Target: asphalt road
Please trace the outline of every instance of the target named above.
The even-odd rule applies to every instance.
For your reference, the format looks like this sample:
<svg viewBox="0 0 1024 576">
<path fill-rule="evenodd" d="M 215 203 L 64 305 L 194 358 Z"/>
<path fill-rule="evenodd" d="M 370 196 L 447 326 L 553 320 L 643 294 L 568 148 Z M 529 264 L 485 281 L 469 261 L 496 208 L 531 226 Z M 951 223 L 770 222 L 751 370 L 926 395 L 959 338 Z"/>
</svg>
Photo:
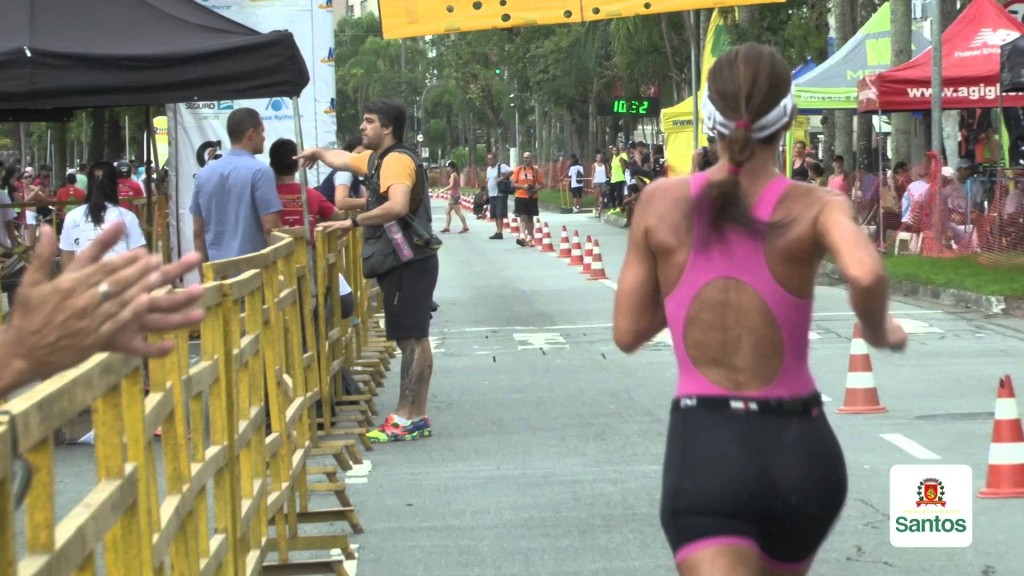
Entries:
<svg viewBox="0 0 1024 576">
<path fill-rule="evenodd" d="M 563 224 L 599 239 L 609 282 L 589 281 L 558 258 L 516 246 L 508 233 L 503 241 L 488 240 L 494 225 L 472 221 L 470 234 L 445 236 L 436 300 L 441 306 L 432 324 L 435 364 L 429 411 L 435 436 L 421 441 L 380 446 L 368 454 L 373 470 L 348 488 L 368 532 L 352 539 L 360 545 L 359 573 L 437 576 L 627 574 L 675 575 L 670 552 L 658 523 L 658 505 L 666 423 L 676 372 L 670 344 L 663 340 L 630 357 L 618 351 L 610 340 L 613 294 L 626 243 L 626 232 L 598 222 L 590 215 L 542 215 L 559 232 Z M 816 295 L 811 352 L 812 369 L 845 453 L 850 479 L 848 502 L 812 573 L 833 576 L 947 574 L 1024 575 L 1024 500 L 982 500 L 975 493 L 985 485 L 997 381 L 1002 374 L 1016 374 L 1024 391 L 1024 323 L 921 302 L 895 301 L 892 312 L 906 322 L 912 343 L 903 355 L 871 351 L 875 379 L 887 414 L 838 416 L 834 411 L 842 404 L 853 323 L 845 290 L 824 280 Z M 973 494 L 947 494 L 947 500 L 974 499 L 974 543 L 966 549 L 896 548 L 889 543 L 889 468 L 895 464 L 970 464 L 973 472 Z M 395 369 L 378 405 L 391 410 L 398 393 L 398 373 Z M 435 218 L 442 216 L 443 201 L 434 200 Z"/>
</svg>

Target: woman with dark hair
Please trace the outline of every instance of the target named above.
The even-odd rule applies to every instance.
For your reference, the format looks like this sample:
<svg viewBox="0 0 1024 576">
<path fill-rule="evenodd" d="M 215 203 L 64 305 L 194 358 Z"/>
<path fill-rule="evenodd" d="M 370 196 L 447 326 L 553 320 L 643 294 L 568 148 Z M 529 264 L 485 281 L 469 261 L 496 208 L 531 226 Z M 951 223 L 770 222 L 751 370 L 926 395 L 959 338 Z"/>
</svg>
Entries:
<svg viewBox="0 0 1024 576">
<path fill-rule="evenodd" d="M 842 451 L 822 409 L 822 400 L 808 366 L 808 340 L 817 267 L 830 252 L 849 283 L 850 300 L 868 346 L 903 350 L 907 335 L 888 314 L 888 280 L 877 250 L 855 222 L 849 200 L 842 193 L 790 180 L 777 171 L 777 147 L 796 115 L 790 66 L 774 48 L 750 42 L 729 50 L 711 66 L 703 108 L 705 126 L 719 141 L 719 161 L 708 170 L 685 178 L 665 178 L 652 181 L 638 203 L 616 294 L 613 334 L 617 347 L 630 354 L 666 328 L 671 332 L 679 368 L 670 417 L 663 475 L 661 522 L 680 576 L 804 576 L 844 506 L 848 476 Z"/>
<path fill-rule="evenodd" d="M 100 233 L 106 227 L 121 221 L 125 226 L 125 232 L 120 241 L 104 256 L 107 257 L 147 246 L 137 215 L 119 205 L 117 170 L 111 162 L 103 161 L 94 163 L 88 172 L 88 188 L 85 203 L 69 211 L 65 217 L 64 224 L 59 243 L 62 267 L 70 265 L 77 253 L 85 249 Z"/>
<path fill-rule="evenodd" d="M 445 227 L 439 232 L 444 233 L 449 233 L 452 216 L 453 211 L 462 222 L 463 227 L 459 232 L 459 234 L 465 233 L 469 231 L 467 222 L 460 205 L 461 197 L 461 178 L 457 164 L 452 159 L 445 165 L 451 172 L 448 186 L 440 192 L 443 193 L 449 193 L 449 198 L 445 214 L 446 220 Z"/>
</svg>

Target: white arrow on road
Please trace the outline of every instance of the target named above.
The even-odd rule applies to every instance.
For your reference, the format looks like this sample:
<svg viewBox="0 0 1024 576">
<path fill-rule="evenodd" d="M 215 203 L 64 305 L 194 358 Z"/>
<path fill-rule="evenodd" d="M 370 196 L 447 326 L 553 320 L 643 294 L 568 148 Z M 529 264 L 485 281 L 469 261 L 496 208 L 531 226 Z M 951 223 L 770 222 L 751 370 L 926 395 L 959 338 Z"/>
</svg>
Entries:
<svg viewBox="0 0 1024 576">
<path fill-rule="evenodd" d="M 539 332 L 537 333 L 514 333 L 513 338 L 520 343 L 517 350 L 548 349 L 558 348 L 567 349 L 570 348 L 564 338 L 558 332 Z"/>
</svg>

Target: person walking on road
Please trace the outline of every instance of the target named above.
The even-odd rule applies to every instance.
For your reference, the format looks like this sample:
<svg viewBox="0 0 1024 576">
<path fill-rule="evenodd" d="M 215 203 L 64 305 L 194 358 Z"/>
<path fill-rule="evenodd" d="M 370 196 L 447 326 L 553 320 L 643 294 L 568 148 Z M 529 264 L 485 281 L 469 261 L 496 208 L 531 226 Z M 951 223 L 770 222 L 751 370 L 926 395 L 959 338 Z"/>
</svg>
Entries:
<svg viewBox="0 0 1024 576">
<path fill-rule="evenodd" d="M 499 181 L 509 178 L 512 172 L 512 168 L 505 164 L 500 162 L 496 154 L 492 152 L 487 155 L 486 182 L 489 200 L 489 216 L 494 220 L 496 227 L 496 233 L 488 238 L 498 240 L 503 239 L 503 221 L 508 215 L 508 195 L 499 192 Z"/>
<path fill-rule="evenodd" d="M 383 296 L 386 338 L 396 342 L 402 354 L 401 380 L 398 406 L 379 427 L 366 435 L 372 443 L 412 440 L 430 436 L 432 431 L 426 408 L 433 363 L 429 334 L 434 290 L 438 279 L 439 265 L 436 250 L 425 245 L 418 229 L 430 235 L 431 215 L 425 167 L 415 152 L 403 143 L 407 114 L 404 104 L 393 100 L 378 100 L 364 105 L 361 129 L 365 152 L 354 154 L 341 150 L 307 149 L 296 157 L 308 168 L 321 161 L 329 167 L 363 176 L 367 195 L 367 211 L 342 221 L 325 223 L 324 228 L 341 230 L 344 235 L 358 227 L 364 227 L 363 275 L 377 280 Z M 391 237 L 389 229 L 396 233 L 396 238 Z"/>
<path fill-rule="evenodd" d="M 454 161 L 450 161 L 445 165 L 451 172 L 449 186 L 442 190 L 441 193 L 449 193 L 449 199 L 446 207 L 445 218 L 445 227 L 439 232 L 446 233 L 450 232 L 452 213 L 455 213 L 462 223 L 462 228 L 459 233 L 465 233 L 469 231 L 468 224 L 460 206 L 461 198 L 461 179 L 458 167 Z"/>
<path fill-rule="evenodd" d="M 808 363 L 808 339 L 816 274 L 823 257 L 831 252 L 849 285 L 851 303 L 869 346 L 899 351 L 906 347 L 907 335 L 888 313 L 888 279 L 876 249 L 854 220 L 850 203 L 843 193 L 789 180 L 777 171 L 776 152 L 796 113 L 789 65 L 774 48 L 749 42 L 722 55 L 711 68 L 704 105 L 705 125 L 718 138 L 720 159 L 711 169 L 685 178 L 665 178 L 651 182 L 638 203 L 616 294 L 613 329 L 616 346 L 630 354 L 667 327 L 672 334 L 680 374 L 671 410 L 665 458 L 660 514 L 662 526 L 680 576 L 800 576 L 808 573 L 815 556 L 836 521 L 847 496 L 847 472 L 842 450 L 825 415 Z"/>
</svg>

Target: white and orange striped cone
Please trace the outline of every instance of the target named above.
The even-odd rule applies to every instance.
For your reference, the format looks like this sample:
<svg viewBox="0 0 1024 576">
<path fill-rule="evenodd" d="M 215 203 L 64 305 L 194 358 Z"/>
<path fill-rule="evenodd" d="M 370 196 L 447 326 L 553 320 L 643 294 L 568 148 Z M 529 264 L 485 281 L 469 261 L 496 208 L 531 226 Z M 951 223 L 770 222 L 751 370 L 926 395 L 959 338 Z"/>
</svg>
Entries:
<svg viewBox="0 0 1024 576">
<path fill-rule="evenodd" d="M 572 266 L 583 266 L 583 249 L 580 240 L 578 230 L 574 230 L 571 246 L 569 265 Z"/>
<path fill-rule="evenodd" d="M 994 417 L 993 435 L 989 453 L 987 479 L 985 487 L 977 494 L 982 498 L 1015 498 L 1024 497 L 1024 434 L 1010 375 L 1000 378 Z"/>
<path fill-rule="evenodd" d="M 837 412 L 841 414 L 866 414 L 887 412 L 887 408 L 880 403 L 878 392 L 874 382 L 873 370 L 867 344 L 863 339 L 861 323 L 857 322 L 854 326 L 854 330 L 850 352 L 844 402 Z"/>
<path fill-rule="evenodd" d="M 510 217 L 506 216 L 503 221 L 503 231 L 510 231 L 511 224 L 510 223 Z"/>
<path fill-rule="evenodd" d="M 510 233 L 518 237 L 521 233 L 518 217 L 514 216 L 510 218 Z"/>
<path fill-rule="evenodd" d="M 591 270 L 593 249 L 593 243 L 591 238 L 588 234 L 584 247 L 582 274 L 589 274 Z"/>
<path fill-rule="evenodd" d="M 552 242 L 549 226 L 545 223 L 543 230 L 543 237 L 540 246 L 540 252 L 550 253 L 554 253 L 554 248 Z"/>
<path fill-rule="evenodd" d="M 603 264 L 603 259 L 601 255 L 599 243 L 595 238 L 593 242 L 592 258 L 590 274 L 588 278 L 590 280 L 598 280 L 607 279 Z"/>
<path fill-rule="evenodd" d="M 534 237 L 538 239 L 542 239 L 543 235 L 544 227 L 540 219 L 541 218 L 537 218 L 534 233 Z"/>
<path fill-rule="evenodd" d="M 561 258 L 569 258 L 571 255 L 571 248 L 568 235 L 567 228 L 563 225 L 561 232 L 560 242 L 559 246 L 558 257 Z"/>
</svg>

